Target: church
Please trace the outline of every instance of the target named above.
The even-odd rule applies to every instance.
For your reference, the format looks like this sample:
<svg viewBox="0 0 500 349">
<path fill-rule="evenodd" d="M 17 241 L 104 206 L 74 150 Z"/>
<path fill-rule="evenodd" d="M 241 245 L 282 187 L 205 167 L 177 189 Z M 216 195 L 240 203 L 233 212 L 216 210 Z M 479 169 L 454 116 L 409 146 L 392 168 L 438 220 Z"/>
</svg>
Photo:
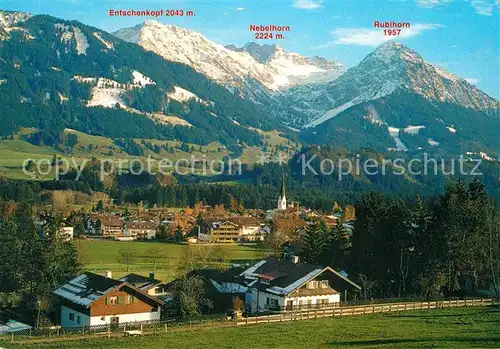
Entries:
<svg viewBox="0 0 500 349">
<path fill-rule="evenodd" d="M 283 175 L 282 183 L 281 188 L 281 193 L 279 197 L 278 196 L 277 210 L 286 210 L 287 208 L 286 192 L 285 187 L 285 176 Z"/>
</svg>

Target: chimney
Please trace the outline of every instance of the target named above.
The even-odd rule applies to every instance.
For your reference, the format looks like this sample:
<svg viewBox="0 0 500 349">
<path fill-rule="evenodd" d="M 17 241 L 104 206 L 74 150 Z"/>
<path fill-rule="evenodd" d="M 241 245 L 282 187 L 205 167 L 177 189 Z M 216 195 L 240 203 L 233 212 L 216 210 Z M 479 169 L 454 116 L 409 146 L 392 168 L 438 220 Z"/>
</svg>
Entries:
<svg viewBox="0 0 500 349">
<path fill-rule="evenodd" d="M 111 280 L 112 276 L 112 272 L 110 271 L 105 271 L 105 276 L 106 278 L 110 278 Z"/>
<path fill-rule="evenodd" d="M 299 256 L 293 256 L 293 262 L 294 264 L 298 264 L 300 260 Z"/>
<path fill-rule="evenodd" d="M 155 273 L 154 272 L 150 272 L 149 274 L 149 278 L 150 280 L 154 280 L 155 278 Z"/>
</svg>

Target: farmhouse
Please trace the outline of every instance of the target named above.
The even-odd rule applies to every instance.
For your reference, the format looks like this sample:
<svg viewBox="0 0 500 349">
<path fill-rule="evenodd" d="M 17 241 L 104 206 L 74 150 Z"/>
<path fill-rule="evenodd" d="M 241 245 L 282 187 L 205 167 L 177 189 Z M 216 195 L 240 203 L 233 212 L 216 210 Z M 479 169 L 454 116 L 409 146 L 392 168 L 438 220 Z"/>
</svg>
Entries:
<svg viewBox="0 0 500 349">
<path fill-rule="evenodd" d="M 124 236 L 129 237 L 140 239 L 154 239 L 156 236 L 156 232 L 157 224 L 152 221 L 129 221 L 124 224 Z"/>
<path fill-rule="evenodd" d="M 273 310 L 282 310 L 286 311 L 339 305 L 342 293 L 346 299 L 349 290 L 358 290 L 362 288 L 329 266 L 325 267 L 299 262 L 298 257 L 280 260 L 274 257 L 269 257 L 260 261 L 240 274 L 244 278 L 248 288 L 245 297 L 246 309 L 252 313 Z"/>
<path fill-rule="evenodd" d="M 249 242 L 259 241 L 263 240 L 260 223 L 258 219 L 251 217 L 234 217 L 227 219 L 205 219 L 200 223 L 198 237 L 200 241 L 220 243 Z"/>
<path fill-rule="evenodd" d="M 124 223 L 121 217 L 115 216 L 103 216 L 98 219 L 96 223 L 98 229 L 98 233 L 104 237 L 109 236 L 119 236 L 123 235 L 123 227 Z"/>
<path fill-rule="evenodd" d="M 60 326 L 69 327 L 103 325 L 115 325 L 122 323 L 160 319 L 160 308 L 163 302 L 130 283 L 95 274 L 89 271 L 74 278 L 61 286 L 53 292 L 57 299 Z"/>
</svg>

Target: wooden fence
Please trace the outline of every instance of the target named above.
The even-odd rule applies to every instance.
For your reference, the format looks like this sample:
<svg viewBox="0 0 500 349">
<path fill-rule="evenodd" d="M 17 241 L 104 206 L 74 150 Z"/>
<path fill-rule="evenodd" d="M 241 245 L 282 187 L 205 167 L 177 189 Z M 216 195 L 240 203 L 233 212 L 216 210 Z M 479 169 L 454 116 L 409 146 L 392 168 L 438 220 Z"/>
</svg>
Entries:
<svg viewBox="0 0 500 349">
<path fill-rule="evenodd" d="M 205 329 L 210 329 L 246 325 L 292 321 L 329 317 L 348 316 L 412 310 L 419 310 L 474 306 L 487 306 L 495 304 L 493 299 L 468 299 L 466 300 L 450 300 L 419 302 L 382 303 L 376 304 L 353 306 L 329 307 L 288 311 L 252 317 L 245 317 L 234 320 L 225 318 L 210 319 L 182 322 L 171 319 L 164 321 L 151 321 L 128 323 L 122 323 L 116 326 L 105 325 L 86 327 L 63 328 L 57 327 L 26 330 L 0 336 L 0 341 L 8 341 L 28 344 L 38 342 L 55 341 L 78 340 L 100 336 L 113 337 L 125 335 L 127 330 L 138 330 L 144 334 L 167 333 L 171 332 L 198 331 Z"/>
<path fill-rule="evenodd" d="M 419 310 L 436 309 L 457 307 L 478 306 L 486 306 L 495 304 L 493 299 L 468 299 L 464 300 L 446 300 L 438 301 L 416 302 L 392 303 L 377 304 L 354 306 L 325 308 L 317 309 L 310 309 L 287 311 L 276 314 L 271 314 L 260 316 L 240 318 L 237 322 L 237 326 L 245 325 L 280 322 L 302 320 L 328 317 L 351 316 L 357 315 L 370 314 L 411 310 Z"/>
</svg>

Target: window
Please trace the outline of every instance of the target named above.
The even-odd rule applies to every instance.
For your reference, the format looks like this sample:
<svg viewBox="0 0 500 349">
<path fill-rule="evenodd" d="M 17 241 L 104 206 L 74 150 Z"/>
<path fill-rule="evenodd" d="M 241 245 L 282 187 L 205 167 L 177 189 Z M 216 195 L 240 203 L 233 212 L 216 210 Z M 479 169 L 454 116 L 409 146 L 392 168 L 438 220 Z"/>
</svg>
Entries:
<svg viewBox="0 0 500 349">
<path fill-rule="evenodd" d="M 321 288 L 329 288 L 329 281 L 327 280 L 322 280 L 321 283 Z"/>
<path fill-rule="evenodd" d="M 318 282 L 316 281 L 311 281 L 308 283 L 308 287 L 309 289 L 313 289 L 317 288 L 317 286 Z"/>
<path fill-rule="evenodd" d="M 116 296 L 112 296 L 110 297 L 109 298 L 109 304 L 114 305 L 118 304 L 118 297 Z"/>
<path fill-rule="evenodd" d="M 126 304 L 129 304 L 134 303 L 134 296 L 130 295 L 127 295 L 126 300 Z"/>
<path fill-rule="evenodd" d="M 69 319 L 70 321 L 74 321 L 75 315 L 74 313 L 69 313 Z"/>
<path fill-rule="evenodd" d="M 275 299 L 267 297 L 266 302 L 267 308 L 271 309 L 275 309 L 279 307 L 279 303 L 277 299 Z"/>
<path fill-rule="evenodd" d="M 79 316 L 77 316 L 77 323 L 80 324 L 81 324 L 81 317 Z"/>
</svg>

